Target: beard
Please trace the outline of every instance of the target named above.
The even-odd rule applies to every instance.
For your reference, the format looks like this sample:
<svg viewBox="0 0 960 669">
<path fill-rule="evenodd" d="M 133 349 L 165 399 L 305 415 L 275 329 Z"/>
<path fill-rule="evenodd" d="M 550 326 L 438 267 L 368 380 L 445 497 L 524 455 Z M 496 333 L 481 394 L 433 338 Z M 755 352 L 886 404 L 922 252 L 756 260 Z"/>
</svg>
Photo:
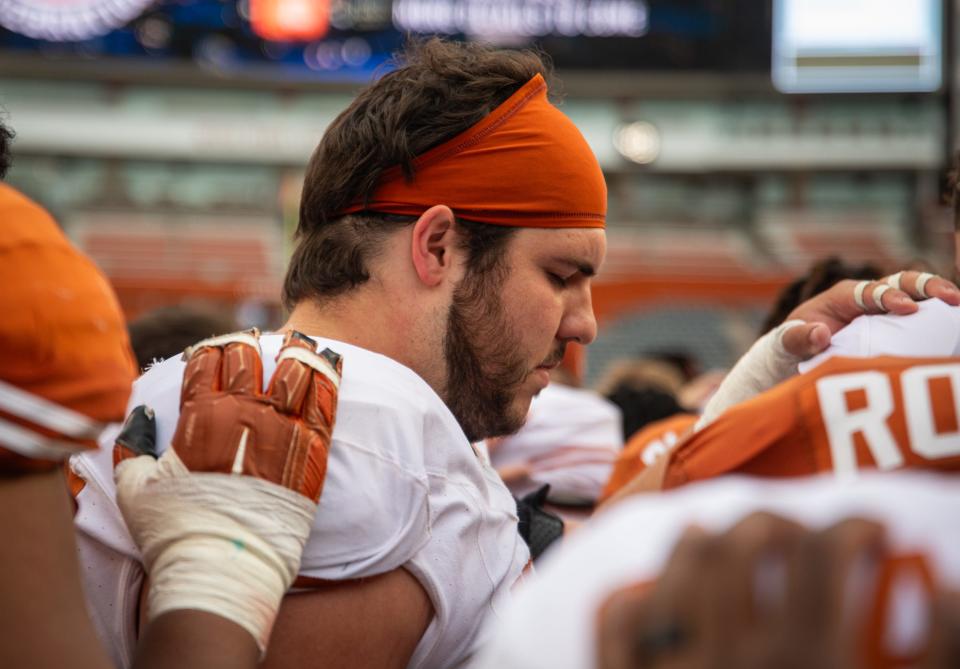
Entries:
<svg viewBox="0 0 960 669">
<path fill-rule="evenodd" d="M 514 400 L 531 370 L 523 354 L 517 334 L 507 323 L 499 297 L 504 277 L 494 270 L 479 274 L 467 275 L 455 289 L 448 315 L 443 347 L 447 370 L 445 401 L 470 441 L 516 432 L 526 421 L 526 409 L 514 407 Z"/>
</svg>

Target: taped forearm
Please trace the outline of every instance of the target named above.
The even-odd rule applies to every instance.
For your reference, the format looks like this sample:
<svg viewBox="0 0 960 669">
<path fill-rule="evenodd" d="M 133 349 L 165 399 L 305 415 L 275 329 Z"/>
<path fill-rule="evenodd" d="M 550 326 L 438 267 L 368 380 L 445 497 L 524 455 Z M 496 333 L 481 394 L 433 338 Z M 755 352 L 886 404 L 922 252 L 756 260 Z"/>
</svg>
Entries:
<svg viewBox="0 0 960 669">
<path fill-rule="evenodd" d="M 188 472 L 171 449 L 157 462 L 145 456 L 122 462 L 117 468 L 118 502 L 134 538 L 140 548 L 151 582 L 147 608 L 149 619 L 173 610 L 197 610 L 210 612 L 237 623 L 253 636 L 262 654 L 265 650 L 280 603 L 299 568 L 301 554 L 317 507 L 312 501 L 289 489 L 262 480 L 227 475 Z M 156 470 L 173 469 L 172 475 L 159 476 Z M 142 477 L 149 479 L 145 486 L 138 479 Z"/>
<path fill-rule="evenodd" d="M 711 423 L 730 407 L 753 397 L 797 373 L 797 366 L 801 358 L 786 351 L 782 342 L 783 334 L 792 327 L 805 324 L 803 320 L 791 320 L 782 324 L 756 341 L 747 353 L 743 355 L 723 381 L 717 391 L 708 403 L 694 429 L 699 431 Z"/>
</svg>

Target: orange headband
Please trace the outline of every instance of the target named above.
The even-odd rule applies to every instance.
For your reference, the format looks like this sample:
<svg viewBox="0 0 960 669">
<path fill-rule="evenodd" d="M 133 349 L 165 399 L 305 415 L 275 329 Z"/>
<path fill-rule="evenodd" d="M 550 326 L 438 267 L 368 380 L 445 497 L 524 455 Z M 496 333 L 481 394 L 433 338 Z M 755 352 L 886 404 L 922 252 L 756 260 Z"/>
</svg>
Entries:
<svg viewBox="0 0 960 669">
<path fill-rule="evenodd" d="M 547 84 L 538 73 L 501 105 L 471 128 L 414 159 L 414 177 L 409 183 L 398 166 L 385 171 L 369 203 L 356 203 L 338 213 L 343 214 L 370 211 L 400 215 L 418 216 L 435 204 L 446 204 L 462 219 L 498 225 L 549 228 L 604 228 L 606 212 L 606 187 L 600 166 L 584 138 L 574 124 L 547 100 Z"/>
</svg>

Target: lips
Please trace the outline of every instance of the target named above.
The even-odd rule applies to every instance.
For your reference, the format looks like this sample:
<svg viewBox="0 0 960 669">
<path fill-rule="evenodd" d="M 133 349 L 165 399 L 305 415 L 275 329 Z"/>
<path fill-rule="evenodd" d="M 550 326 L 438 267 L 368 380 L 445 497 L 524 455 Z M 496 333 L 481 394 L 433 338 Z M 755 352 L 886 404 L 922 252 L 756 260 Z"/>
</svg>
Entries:
<svg viewBox="0 0 960 669">
<path fill-rule="evenodd" d="M 557 350 L 536 368 L 550 370 L 557 368 L 562 362 L 565 355 L 565 346 Z"/>
</svg>

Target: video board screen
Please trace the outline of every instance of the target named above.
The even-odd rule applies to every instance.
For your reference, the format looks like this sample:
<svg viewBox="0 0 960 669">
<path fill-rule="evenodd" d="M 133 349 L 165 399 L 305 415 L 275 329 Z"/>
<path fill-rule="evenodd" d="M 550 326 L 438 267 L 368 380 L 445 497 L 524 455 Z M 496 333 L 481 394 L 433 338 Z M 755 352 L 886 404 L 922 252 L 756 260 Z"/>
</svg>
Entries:
<svg viewBox="0 0 960 669">
<path fill-rule="evenodd" d="M 482 40 L 510 47 L 537 47 L 547 52 L 559 69 L 745 71 L 764 72 L 770 60 L 770 0 L 453 0 L 0 0 L 0 50 L 26 57 L 67 60 L 128 59 L 151 60 L 151 66 L 188 63 L 223 74 L 255 71 L 282 79 L 365 80 L 384 65 L 409 35 L 440 35 L 454 39 Z"/>
<path fill-rule="evenodd" d="M 772 57 L 772 75 L 775 86 L 783 92 L 796 93 L 885 92 L 929 92 L 939 90 L 942 80 L 943 7 L 940 0 L 775 0 Z"/>
</svg>

